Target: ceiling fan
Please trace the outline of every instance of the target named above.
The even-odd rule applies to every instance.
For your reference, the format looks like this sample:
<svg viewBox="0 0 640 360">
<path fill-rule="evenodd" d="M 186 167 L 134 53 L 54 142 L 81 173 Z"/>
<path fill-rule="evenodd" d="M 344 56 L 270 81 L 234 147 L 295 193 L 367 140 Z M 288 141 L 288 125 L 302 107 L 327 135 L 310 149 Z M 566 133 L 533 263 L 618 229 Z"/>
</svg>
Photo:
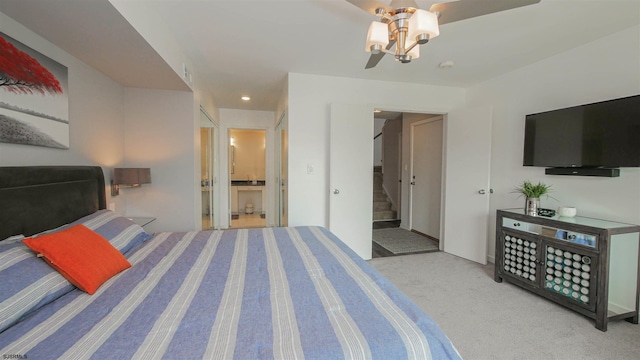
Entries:
<svg viewBox="0 0 640 360">
<path fill-rule="evenodd" d="M 538 3 L 541 0 L 459 0 L 434 4 L 428 10 L 420 9 L 415 0 L 392 0 L 389 5 L 377 0 L 346 0 L 350 3 L 364 10 L 369 13 L 380 17 L 380 21 L 373 21 L 369 28 L 365 50 L 372 53 L 364 69 L 374 68 L 386 53 L 393 54 L 396 60 L 402 63 L 407 63 L 419 57 L 419 45 L 425 44 L 431 39 L 439 35 L 439 26 L 452 22 Z M 391 50 L 395 44 L 395 51 Z"/>
</svg>

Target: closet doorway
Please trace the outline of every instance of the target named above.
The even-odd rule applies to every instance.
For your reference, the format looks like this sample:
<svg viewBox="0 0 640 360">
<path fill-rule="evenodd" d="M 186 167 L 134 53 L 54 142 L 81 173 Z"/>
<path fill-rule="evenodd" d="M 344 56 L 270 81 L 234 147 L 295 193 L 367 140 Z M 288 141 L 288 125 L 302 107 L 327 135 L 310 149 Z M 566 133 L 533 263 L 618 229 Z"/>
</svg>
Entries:
<svg viewBox="0 0 640 360">
<path fill-rule="evenodd" d="M 250 129 L 229 129 L 229 167 L 231 214 L 231 221 L 230 228 L 266 227 L 266 131 Z"/>
</svg>

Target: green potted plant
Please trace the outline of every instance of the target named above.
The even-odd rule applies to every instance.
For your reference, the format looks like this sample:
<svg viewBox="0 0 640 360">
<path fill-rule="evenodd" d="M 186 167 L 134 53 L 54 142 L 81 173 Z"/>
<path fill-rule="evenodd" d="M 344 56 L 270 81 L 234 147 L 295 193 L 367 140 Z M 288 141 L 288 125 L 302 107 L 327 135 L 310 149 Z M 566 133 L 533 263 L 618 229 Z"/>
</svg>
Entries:
<svg viewBox="0 0 640 360">
<path fill-rule="evenodd" d="M 525 209 L 525 213 L 528 215 L 537 216 L 539 205 L 540 197 L 544 195 L 549 196 L 548 194 L 550 191 L 551 186 L 538 182 L 536 185 L 529 181 L 524 181 L 521 185 L 515 188 L 514 192 L 518 193 L 522 196 L 526 196 Z"/>
</svg>

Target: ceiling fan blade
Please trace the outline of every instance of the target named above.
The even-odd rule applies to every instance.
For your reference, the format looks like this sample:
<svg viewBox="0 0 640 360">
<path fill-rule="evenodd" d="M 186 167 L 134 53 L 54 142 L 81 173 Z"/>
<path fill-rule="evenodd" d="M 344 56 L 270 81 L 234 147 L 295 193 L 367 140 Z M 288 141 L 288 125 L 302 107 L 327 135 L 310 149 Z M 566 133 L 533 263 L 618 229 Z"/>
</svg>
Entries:
<svg viewBox="0 0 640 360">
<path fill-rule="evenodd" d="M 390 6 L 386 4 L 376 0 L 346 0 L 350 3 L 362 9 L 368 13 L 376 16 L 375 10 L 378 8 L 382 8 L 388 11 L 392 10 Z"/>
<path fill-rule="evenodd" d="M 439 12 L 440 16 L 437 22 L 441 25 L 457 21 L 516 8 L 535 4 L 540 2 L 540 0 L 457 0 L 459 1 L 435 4 L 428 10 L 432 12 Z"/>
<path fill-rule="evenodd" d="M 377 54 L 371 54 L 371 55 L 365 67 L 365 69 L 367 69 L 375 67 L 383 57 L 385 54 L 384 52 L 380 52 Z M 393 41 L 390 41 L 386 48 L 386 50 L 387 50 L 391 49 L 394 45 L 396 41 L 392 40 Z"/>
<path fill-rule="evenodd" d="M 381 52 L 377 54 L 371 54 L 369 59 L 365 67 L 365 69 L 369 69 L 375 67 L 385 54 L 386 53 Z"/>
</svg>

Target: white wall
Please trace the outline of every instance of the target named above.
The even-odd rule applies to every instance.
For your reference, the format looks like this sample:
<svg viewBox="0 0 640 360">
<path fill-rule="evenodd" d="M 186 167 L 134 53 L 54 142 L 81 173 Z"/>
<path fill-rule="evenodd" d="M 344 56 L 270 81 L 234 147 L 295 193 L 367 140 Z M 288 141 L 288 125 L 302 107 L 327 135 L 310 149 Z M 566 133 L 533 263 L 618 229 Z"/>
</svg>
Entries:
<svg viewBox="0 0 640 360">
<path fill-rule="evenodd" d="M 219 121 L 219 110 L 209 91 L 211 84 L 201 81 L 200 77 L 195 70 L 192 60 L 187 56 L 180 43 L 176 39 L 163 19 L 148 2 L 142 2 L 123 0 L 108 0 L 122 15 L 144 38 L 173 70 L 193 91 L 195 98 L 192 102 L 193 108 L 186 113 L 178 114 L 174 111 L 175 118 L 179 118 L 186 123 L 186 117 L 194 116 L 192 120 L 193 126 L 189 130 L 192 135 L 182 134 L 186 137 L 177 141 L 185 146 L 188 141 L 193 149 L 194 156 L 188 166 L 193 168 L 194 174 L 182 174 L 191 178 L 197 186 L 190 189 L 189 199 L 184 205 L 194 203 L 193 207 L 174 210 L 183 214 L 190 213 L 194 220 L 187 223 L 195 222 L 195 229 L 201 229 L 201 218 L 202 198 L 199 182 L 200 176 L 200 148 L 199 121 L 200 107 L 204 108 L 217 124 Z M 159 227 L 166 228 L 171 225 L 179 225 L 181 229 L 187 222 L 175 220 L 167 223 L 156 221 L 149 228 Z M 172 128 L 174 124 L 172 119 L 165 118 L 157 125 L 162 126 L 165 120 L 167 128 Z M 189 74 L 185 76 L 184 71 L 185 65 Z M 182 193 L 186 191 L 182 189 L 178 192 Z"/>
<path fill-rule="evenodd" d="M 385 110 L 433 113 L 444 113 L 451 109 L 462 107 L 465 97 L 465 90 L 458 88 L 430 86 L 315 75 L 289 73 L 288 80 L 289 157 L 288 161 L 289 183 L 289 226 L 314 225 L 328 226 L 329 218 L 329 138 L 330 104 L 335 103 L 370 105 L 373 119 L 373 108 L 380 108 Z M 307 163 L 315 166 L 314 174 L 307 174 Z"/>
<path fill-rule="evenodd" d="M 640 26 L 636 26 L 494 79 L 469 89 L 468 94 L 469 106 L 489 104 L 493 106 L 493 135 L 491 169 L 491 187 L 496 191 L 491 196 L 491 211 L 489 237 L 489 260 L 493 261 L 495 245 L 495 209 L 523 206 L 524 200 L 510 191 L 523 180 L 540 181 L 552 185 L 552 194 L 558 201 L 542 198 L 541 207 L 554 209 L 563 204 L 576 206 L 580 215 L 640 224 L 640 168 L 622 168 L 620 178 L 601 178 L 545 175 L 542 167 L 522 167 L 524 120 L 526 114 L 640 94 Z"/>
<path fill-rule="evenodd" d="M 271 111 L 260 111 L 229 109 L 219 109 L 220 121 L 220 139 L 219 143 L 220 165 L 220 224 L 221 228 L 228 228 L 230 224 L 229 221 L 230 197 L 229 148 L 229 129 L 261 129 L 266 130 L 266 183 L 265 187 L 266 195 L 266 222 L 267 226 L 274 226 L 275 216 L 275 192 L 274 187 L 275 183 L 274 158 L 274 131 L 276 119 L 276 113 Z"/>
<path fill-rule="evenodd" d="M 0 166 L 61 165 L 98 165 L 103 167 L 106 183 L 110 182 L 110 169 L 121 162 L 124 156 L 124 141 L 122 136 L 124 129 L 122 104 L 124 91 L 122 87 L 99 72 L 88 66 L 0 12 L 0 31 L 7 35 L 58 62 L 68 68 L 68 87 L 70 142 L 68 150 L 4 143 L 0 143 Z M 120 200 L 116 198 L 109 200 L 110 194 L 107 190 L 107 201 L 118 204 Z"/>
<path fill-rule="evenodd" d="M 145 228 L 149 231 L 169 231 L 192 230 L 201 227 L 200 219 L 199 148 L 199 108 L 201 103 L 211 113 L 217 115 L 218 110 L 208 94 L 196 86 L 197 102 L 192 92 L 169 91 L 125 88 L 61 50 L 3 14 L 0 14 L 0 31 L 68 67 L 69 87 L 70 150 L 65 150 L 0 143 L 0 165 L 101 165 L 108 185 L 114 167 L 151 167 L 152 183 L 137 189 L 122 189 L 119 196 L 111 197 L 107 186 L 107 202 L 114 205 L 118 213 L 131 216 L 153 216 L 158 219 Z M 182 60 L 178 51 L 170 47 L 164 47 L 173 51 L 172 64 Z"/>
<path fill-rule="evenodd" d="M 194 94 L 189 92 L 141 89 L 126 88 L 124 105 L 125 127 L 124 133 L 126 158 L 123 167 L 149 167 L 151 171 L 152 183 L 133 189 L 122 189 L 120 193 L 126 195 L 126 214 L 130 216 L 152 216 L 158 219 L 145 227 L 149 232 L 168 231 L 183 231 L 194 230 L 202 225 L 199 221 L 200 207 L 196 200 L 200 198 L 200 179 L 199 157 L 199 150 L 194 139 L 199 136 L 199 108 L 194 105 Z"/>
<path fill-rule="evenodd" d="M 108 0 L 122 15 L 142 36 L 174 71 L 175 73 L 179 75 L 188 86 L 193 87 L 197 82 L 198 78 L 197 74 L 193 73 L 193 67 L 190 60 L 184 52 L 181 45 L 175 38 L 169 27 L 159 14 L 157 14 L 152 4 L 145 1 L 115 0 Z M 191 74 L 191 76 L 184 77 L 184 65 Z"/>
</svg>

